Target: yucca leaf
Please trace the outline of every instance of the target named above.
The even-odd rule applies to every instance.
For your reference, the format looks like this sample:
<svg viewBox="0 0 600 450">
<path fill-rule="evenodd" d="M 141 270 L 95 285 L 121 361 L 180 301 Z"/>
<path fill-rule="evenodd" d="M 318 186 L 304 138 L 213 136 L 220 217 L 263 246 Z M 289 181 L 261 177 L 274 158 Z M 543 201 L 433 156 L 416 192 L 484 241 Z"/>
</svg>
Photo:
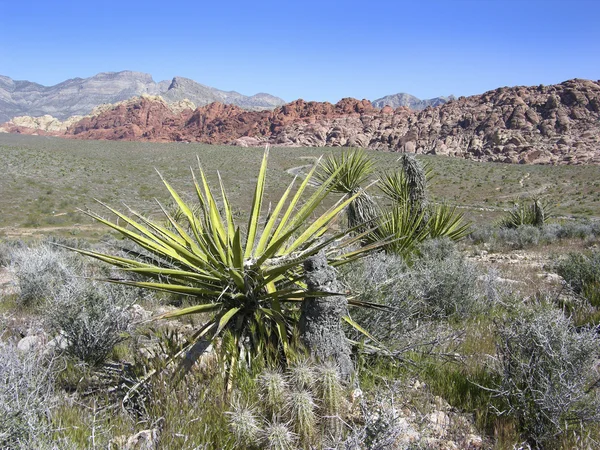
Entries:
<svg viewBox="0 0 600 450">
<path fill-rule="evenodd" d="M 346 315 L 341 318 L 345 321 L 358 331 L 373 341 L 380 345 L 380 342 L 376 339 L 361 326 L 356 322 L 350 317 L 350 316 Z"/>
<path fill-rule="evenodd" d="M 153 318 L 157 320 L 174 318 L 192 314 L 204 313 L 214 311 L 223 308 L 223 305 L 219 303 L 211 303 L 207 304 L 195 305 L 189 307 L 167 312 Z"/>
<path fill-rule="evenodd" d="M 280 218 L 279 217 L 281 211 L 296 181 L 296 176 L 290 184 L 278 202 L 263 230 L 258 244 L 256 250 L 255 255 L 262 255 L 266 248 L 268 243 L 270 243 L 272 238 L 271 233 L 276 223 Z"/>
<path fill-rule="evenodd" d="M 247 230 L 247 236 L 245 248 L 244 259 L 249 259 L 253 253 L 254 247 L 254 242 L 256 237 L 257 231 L 263 199 L 266 175 L 268 152 L 268 147 L 264 153 L 258 176 L 249 217 Z"/>
<path fill-rule="evenodd" d="M 320 157 L 315 163 L 297 190 L 293 198 L 290 202 L 279 224 L 270 239 L 270 242 L 279 239 L 281 234 L 287 234 L 290 229 L 295 229 L 299 227 L 303 221 L 295 220 L 296 224 L 291 226 L 290 226 L 288 222 L 299 203 L 300 199 L 309 183 L 320 161 Z"/>
<path fill-rule="evenodd" d="M 205 297 L 217 296 L 222 292 L 214 289 L 212 285 L 206 285 L 203 283 L 198 282 L 197 284 L 201 286 L 206 286 L 206 288 L 168 283 L 147 282 L 141 281 L 136 281 L 113 279 L 104 279 L 104 281 L 141 288 L 186 295 Z"/>
<path fill-rule="evenodd" d="M 356 194 L 338 202 L 321 216 L 313 221 L 313 222 L 298 238 L 293 241 L 290 246 L 286 248 L 286 252 L 291 252 L 303 245 L 308 241 L 320 236 L 327 230 L 327 224 L 334 218 L 352 201 L 361 193 Z"/>
<path fill-rule="evenodd" d="M 239 312 L 241 308 L 237 307 L 232 307 L 234 308 L 231 308 L 226 312 L 223 315 L 222 314 L 218 320 L 218 327 L 215 336 L 218 336 L 220 333 L 227 325 L 233 316 Z"/>
<path fill-rule="evenodd" d="M 221 192 L 224 209 L 227 228 L 227 236 L 229 240 L 229 244 L 231 245 L 231 241 L 234 237 L 235 229 L 235 225 L 233 217 L 232 209 L 231 208 L 230 203 L 226 194 L 225 189 L 220 173 L 217 171 Z"/>
</svg>

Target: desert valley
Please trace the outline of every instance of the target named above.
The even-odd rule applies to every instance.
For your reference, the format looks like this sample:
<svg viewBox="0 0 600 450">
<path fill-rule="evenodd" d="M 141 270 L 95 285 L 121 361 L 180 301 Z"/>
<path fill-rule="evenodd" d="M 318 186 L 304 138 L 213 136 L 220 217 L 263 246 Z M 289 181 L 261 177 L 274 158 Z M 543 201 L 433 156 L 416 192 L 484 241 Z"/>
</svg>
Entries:
<svg viewBox="0 0 600 450">
<path fill-rule="evenodd" d="M 70 79 L 52 86 L 0 77 L 0 449 L 520 449 L 599 448 L 600 435 L 600 81 L 576 78 L 552 85 L 499 87 L 473 96 L 443 96 L 422 100 L 403 92 L 372 100 L 344 98 L 335 103 L 299 99 L 289 102 L 265 92 L 249 96 L 210 87 L 180 76 L 157 82 L 147 73 L 124 71 Z"/>
</svg>

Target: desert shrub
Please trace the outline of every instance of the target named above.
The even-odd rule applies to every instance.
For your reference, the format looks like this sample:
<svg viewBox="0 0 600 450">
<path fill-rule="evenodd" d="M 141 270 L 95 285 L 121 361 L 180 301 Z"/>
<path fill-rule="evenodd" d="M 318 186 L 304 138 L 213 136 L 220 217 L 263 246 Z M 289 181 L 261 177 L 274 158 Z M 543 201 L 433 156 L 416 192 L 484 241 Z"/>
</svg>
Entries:
<svg viewBox="0 0 600 450">
<path fill-rule="evenodd" d="M 410 267 L 401 257 L 381 253 L 370 256 L 354 264 L 339 276 L 361 300 L 387 305 L 390 311 L 370 311 L 351 310 L 352 317 L 371 332 L 375 337 L 386 342 L 393 342 L 395 346 L 411 346 L 410 339 L 429 340 L 430 336 L 423 336 L 424 326 L 434 319 L 457 319 L 472 315 L 483 309 L 488 301 L 487 293 L 482 287 L 485 282 L 476 266 L 465 259 L 449 239 L 428 241 L 420 247 L 419 255 Z M 488 299 L 493 301 L 495 297 Z"/>
<path fill-rule="evenodd" d="M 536 446 L 550 445 L 556 437 L 584 423 L 600 420 L 600 398 L 595 388 L 598 373 L 595 367 L 597 355 L 600 349 L 597 335 L 591 330 L 576 331 L 569 319 L 560 311 L 545 306 L 524 312 L 500 324 L 498 328 L 498 374 L 501 380 L 493 392 L 506 402 L 506 409 L 500 412 L 516 418 L 525 437 Z"/>
<path fill-rule="evenodd" d="M 524 225 L 514 228 L 501 228 L 498 232 L 498 240 L 513 249 L 521 249 L 539 244 L 541 233 L 539 228 L 531 225 Z"/>
<path fill-rule="evenodd" d="M 520 249 L 531 246 L 541 244 L 550 244 L 562 239 L 571 239 L 576 238 L 584 240 L 592 240 L 600 236 L 600 223 L 591 221 L 566 221 L 561 223 L 547 223 L 540 227 L 535 227 L 531 225 L 525 225 L 509 228 L 504 228 L 496 226 L 484 225 L 474 226 L 471 231 L 468 237 L 471 243 L 475 245 L 485 244 L 494 251 L 508 248 L 511 249 Z"/>
<path fill-rule="evenodd" d="M 18 282 L 19 288 L 18 303 L 24 307 L 30 307 L 38 305 L 49 298 L 69 279 L 76 273 L 78 264 L 76 256 L 72 254 L 68 254 L 60 248 L 44 243 L 37 246 L 18 248 L 11 253 L 11 268 L 14 272 Z"/>
<path fill-rule="evenodd" d="M 576 293 L 581 294 L 587 285 L 600 282 L 600 250 L 587 255 L 583 253 L 572 252 L 567 255 L 566 259 L 560 260 L 556 265 L 556 271 L 571 287 Z"/>
<path fill-rule="evenodd" d="M 22 353 L 17 351 L 16 347 L 13 343 L 0 341 L 0 448 L 15 449 L 49 448 L 50 421 L 50 412 L 55 402 L 53 390 L 54 370 L 52 365 L 40 354 L 33 352 Z"/>
<path fill-rule="evenodd" d="M 80 279 L 75 279 L 66 284 L 46 303 L 45 310 L 46 322 L 51 330 L 60 334 L 65 341 L 65 352 L 70 355 L 90 364 L 95 365 L 102 363 L 110 353 L 116 344 L 124 339 L 124 334 L 128 327 L 130 316 L 126 308 L 132 303 L 127 288 L 103 283 L 96 283 Z"/>
<path fill-rule="evenodd" d="M 580 295 L 588 302 L 590 306 L 596 308 L 600 307 L 600 252 L 596 251 L 587 255 L 583 253 L 571 253 L 564 259 L 559 261 L 556 265 L 556 271 L 567 283 L 576 294 Z"/>
</svg>

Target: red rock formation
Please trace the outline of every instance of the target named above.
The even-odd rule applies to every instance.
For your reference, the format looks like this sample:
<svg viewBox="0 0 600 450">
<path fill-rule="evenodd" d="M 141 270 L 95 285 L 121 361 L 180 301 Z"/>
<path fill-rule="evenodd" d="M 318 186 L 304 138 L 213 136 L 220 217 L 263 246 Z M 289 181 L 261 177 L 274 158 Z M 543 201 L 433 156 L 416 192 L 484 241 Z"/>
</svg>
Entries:
<svg viewBox="0 0 600 450">
<path fill-rule="evenodd" d="M 551 86 L 500 88 L 477 96 L 463 97 L 440 106 L 415 112 L 404 107 L 375 109 L 369 101 L 346 98 L 336 104 L 298 100 L 270 111 L 251 112 L 235 106 L 216 103 L 180 113 L 173 112 L 165 102 L 159 99 L 141 98 L 119 104 L 92 117 L 83 119 L 67 130 L 64 136 L 80 139 L 116 139 L 158 141 L 191 141 L 218 144 L 226 143 L 244 146 L 259 145 L 264 142 L 285 146 L 356 146 L 374 149 L 457 156 L 476 160 L 548 164 L 600 164 L 600 82 L 575 79 Z M 13 129 L 7 131 L 32 133 L 30 129 Z"/>
</svg>

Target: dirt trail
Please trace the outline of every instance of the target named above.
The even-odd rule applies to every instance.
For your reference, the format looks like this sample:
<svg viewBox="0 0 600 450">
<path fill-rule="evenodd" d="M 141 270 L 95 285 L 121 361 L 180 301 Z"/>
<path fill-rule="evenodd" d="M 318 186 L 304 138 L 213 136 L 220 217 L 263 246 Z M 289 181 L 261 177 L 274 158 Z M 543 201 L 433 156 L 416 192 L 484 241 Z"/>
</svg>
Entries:
<svg viewBox="0 0 600 450">
<path fill-rule="evenodd" d="M 106 230 L 106 227 L 95 224 L 85 224 L 81 225 L 60 226 L 48 227 L 0 227 L 0 236 L 11 237 L 25 237 L 48 233 L 60 231 L 73 231 L 75 230 L 79 232 L 84 231 L 99 231 Z"/>
</svg>

